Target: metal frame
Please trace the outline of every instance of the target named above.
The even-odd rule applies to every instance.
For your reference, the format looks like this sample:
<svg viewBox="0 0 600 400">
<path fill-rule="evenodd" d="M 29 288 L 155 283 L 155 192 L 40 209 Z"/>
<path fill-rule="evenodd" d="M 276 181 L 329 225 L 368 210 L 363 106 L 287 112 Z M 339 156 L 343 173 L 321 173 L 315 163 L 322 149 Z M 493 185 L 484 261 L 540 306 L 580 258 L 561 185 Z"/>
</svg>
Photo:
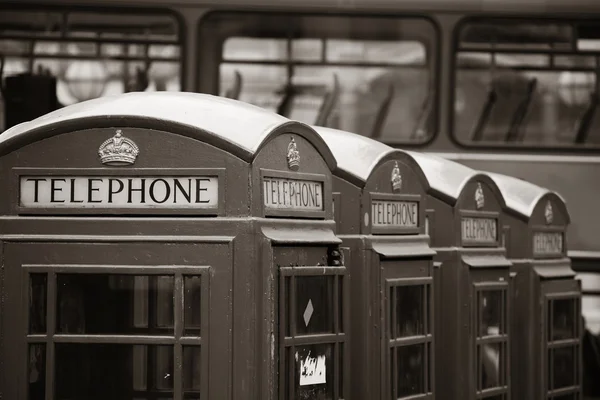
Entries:
<svg viewBox="0 0 600 400">
<path fill-rule="evenodd" d="M 29 315 L 30 275 L 35 274 L 45 274 L 47 280 L 46 319 L 46 334 L 27 334 L 28 345 L 42 344 L 46 347 L 45 362 L 46 400 L 54 400 L 55 358 L 55 343 L 104 344 L 133 344 L 164 345 L 173 346 L 173 390 L 169 393 L 162 392 L 143 394 L 150 397 L 173 396 L 174 400 L 189 398 L 189 393 L 184 393 L 183 384 L 183 348 L 187 346 L 197 346 L 201 348 L 201 386 L 198 396 L 205 399 L 208 394 L 208 351 L 202 351 L 207 349 L 210 275 L 210 266 L 168 266 L 126 265 L 122 266 L 86 265 L 23 265 L 24 285 L 22 292 L 23 315 Z M 56 334 L 57 308 L 57 274 L 73 274 L 97 274 L 150 276 L 169 275 L 174 277 L 174 329 L 172 335 L 133 335 L 121 334 L 117 335 L 85 334 Z M 183 279 L 188 276 L 201 276 L 201 282 L 201 336 L 184 336 L 185 288 Z M 29 318 L 23 318 L 24 324 L 29 324 Z M 22 330 L 29 332 L 28 327 Z M 29 376 L 26 370 L 24 376 Z"/>
<path fill-rule="evenodd" d="M 278 344 L 279 356 L 278 364 L 279 374 L 278 398 L 282 400 L 296 400 L 294 389 L 296 371 L 294 359 L 295 349 L 298 346 L 316 344 L 328 344 L 333 345 L 333 354 L 332 358 L 334 383 L 332 400 L 342 400 L 346 392 L 344 388 L 347 384 L 343 379 L 343 365 L 349 365 L 349 357 L 343 347 L 348 345 L 345 331 L 349 329 L 347 312 L 347 304 L 350 285 L 346 277 L 347 271 L 345 266 L 336 267 L 328 266 L 290 266 L 279 268 L 279 308 L 278 312 L 279 324 Z M 329 277 L 333 278 L 333 332 L 317 334 L 297 335 L 296 330 L 296 278 L 300 276 Z"/>
</svg>

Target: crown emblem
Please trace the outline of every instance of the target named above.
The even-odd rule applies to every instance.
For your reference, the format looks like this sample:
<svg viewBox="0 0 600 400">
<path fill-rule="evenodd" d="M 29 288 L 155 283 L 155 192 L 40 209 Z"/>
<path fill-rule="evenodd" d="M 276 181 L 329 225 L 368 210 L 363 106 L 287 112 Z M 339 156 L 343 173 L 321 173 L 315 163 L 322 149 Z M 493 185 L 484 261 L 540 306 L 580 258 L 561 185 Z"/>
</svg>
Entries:
<svg viewBox="0 0 600 400">
<path fill-rule="evenodd" d="M 401 176 L 399 167 L 397 162 L 395 162 L 394 168 L 393 168 L 391 176 L 391 180 L 393 191 L 397 191 L 401 190 L 402 186 L 402 176 Z"/>
<path fill-rule="evenodd" d="M 300 159 L 300 154 L 298 150 L 297 149 L 297 145 L 293 137 L 292 137 L 287 150 L 287 160 L 289 169 L 296 171 L 299 169 Z"/>
<path fill-rule="evenodd" d="M 475 192 L 475 196 L 476 208 L 479 209 L 483 208 L 485 204 L 485 199 L 481 183 L 477 183 L 477 188 Z"/>
<path fill-rule="evenodd" d="M 123 136 L 121 130 L 117 130 L 115 136 L 107 140 L 100 145 L 98 152 L 100 159 L 103 164 L 112 164 L 117 165 L 130 164 L 134 163 L 139 153 L 139 149 L 133 141 Z"/>
<path fill-rule="evenodd" d="M 553 210 L 550 201 L 548 201 L 546 205 L 544 214 L 545 216 L 546 224 L 551 224 L 553 221 Z"/>
</svg>

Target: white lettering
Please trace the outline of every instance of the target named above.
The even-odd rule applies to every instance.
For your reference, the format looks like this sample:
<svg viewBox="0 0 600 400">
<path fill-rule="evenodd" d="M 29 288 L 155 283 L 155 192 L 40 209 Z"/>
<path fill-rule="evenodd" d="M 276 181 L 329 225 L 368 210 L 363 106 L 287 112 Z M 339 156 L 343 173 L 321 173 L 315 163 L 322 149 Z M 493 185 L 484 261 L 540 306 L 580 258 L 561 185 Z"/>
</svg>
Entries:
<svg viewBox="0 0 600 400">
<path fill-rule="evenodd" d="M 279 178 L 263 177 L 263 201 L 266 208 L 277 209 L 308 210 L 314 210 L 319 211 L 323 210 L 323 182 L 315 181 L 299 180 Z"/>
<path fill-rule="evenodd" d="M 373 200 L 371 206 L 371 216 L 373 227 L 387 226 L 400 227 L 418 227 L 418 202 L 389 201 Z"/>
<path fill-rule="evenodd" d="M 21 176 L 20 181 L 20 206 L 31 208 L 99 208 L 103 209 L 122 208 L 213 208 L 218 206 L 218 178 L 209 176 L 153 177 L 84 176 L 72 177 L 44 176 Z"/>
<path fill-rule="evenodd" d="M 497 240 L 497 219 L 492 218 L 463 217 L 461 222 L 462 240 L 466 242 L 485 244 L 494 244 Z"/>
</svg>

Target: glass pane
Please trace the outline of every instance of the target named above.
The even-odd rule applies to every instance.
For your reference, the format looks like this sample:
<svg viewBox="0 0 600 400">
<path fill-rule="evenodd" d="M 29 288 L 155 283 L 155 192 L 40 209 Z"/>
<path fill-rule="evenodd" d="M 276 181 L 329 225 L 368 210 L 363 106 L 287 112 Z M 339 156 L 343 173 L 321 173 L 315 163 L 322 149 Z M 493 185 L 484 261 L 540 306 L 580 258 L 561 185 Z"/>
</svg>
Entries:
<svg viewBox="0 0 600 400">
<path fill-rule="evenodd" d="M 553 306 L 553 321 L 552 340 L 558 340 L 575 338 L 577 330 L 576 326 L 579 321 L 576 317 L 576 299 L 556 299 L 552 300 Z"/>
<path fill-rule="evenodd" d="M 0 14 L 0 48 L 7 61 L 2 79 L 20 72 L 37 73 L 45 70 L 57 80 L 52 95 L 57 95 L 58 107 L 98 97 L 123 93 L 129 90 L 145 91 L 168 90 L 180 90 L 180 79 L 182 60 L 180 54 L 178 20 L 168 13 L 159 14 L 94 12 L 49 12 L 45 10 L 34 10 L 30 7 L 25 10 L 3 10 Z M 54 41 L 38 40 L 30 50 L 28 40 L 2 40 L 2 37 L 15 36 L 24 37 L 56 37 Z M 33 71 L 29 70 L 26 58 L 33 52 Z M 0 132 L 4 129 L 4 119 L 0 119 Z M 26 100 L 35 94 L 25 93 Z M 142 41 L 144 44 L 134 44 L 130 41 Z M 147 69 L 146 59 L 151 63 Z"/>
<path fill-rule="evenodd" d="M 133 398 L 145 398 L 150 392 L 163 391 L 165 398 L 172 397 L 173 383 L 173 346 L 106 344 L 71 344 L 57 343 L 56 347 L 55 360 L 55 380 L 56 400 L 123 398 L 123 393 L 130 393 Z"/>
<path fill-rule="evenodd" d="M 222 96 L 236 83 L 235 70 L 241 78 L 240 100 L 271 109 L 309 124 L 319 123 L 331 127 L 355 132 L 391 143 L 407 143 L 422 142 L 433 135 L 436 103 L 432 56 L 435 52 L 435 30 L 429 21 L 419 18 L 376 18 L 339 16 L 288 14 L 238 14 L 221 12 L 213 14 L 203 21 L 201 41 L 209 41 L 216 37 L 225 37 L 225 43 L 222 50 L 223 61 L 220 65 L 219 91 Z M 320 116 L 321 107 L 333 92 L 335 100 L 329 114 Z"/>
<path fill-rule="evenodd" d="M 498 335 L 504 333 L 504 330 L 502 325 L 503 303 L 503 292 L 500 290 L 486 290 L 480 292 L 481 308 L 482 317 L 479 336 L 483 336 Z"/>
<path fill-rule="evenodd" d="M 567 25 L 547 24 L 541 22 L 518 24 L 488 20 L 484 23 L 466 24 L 461 34 L 469 51 L 459 51 L 456 56 L 457 63 L 454 114 L 454 129 L 458 139 L 464 142 L 483 143 L 563 146 L 568 147 L 584 144 L 600 145 L 600 119 L 595 116 L 592 98 L 596 91 L 597 72 L 594 58 L 585 56 L 573 46 L 571 27 Z M 572 54 L 554 55 L 557 50 L 572 51 Z M 497 53 L 494 49 L 514 49 L 517 51 Z"/>
<path fill-rule="evenodd" d="M 47 294 L 47 274 L 30 274 L 29 277 L 30 286 L 29 293 L 29 333 L 34 334 L 41 334 L 46 333 Z"/>
<path fill-rule="evenodd" d="M 481 352 L 481 373 L 482 389 L 486 389 L 490 388 L 499 387 L 504 385 L 504 357 L 505 357 L 502 344 L 498 343 L 492 344 L 484 344 L 480 346 Z"/>
<path fill-rule="evenodd" d="M 184 395 L 186 399 L 200 399 L 201 377 L 202 370 L 201 365 L 201 347 L 197 346 L 183 346 L 183 385 Z"/>
<path fill-rule="evenodd" d="M 29 379 L 28 381 L 29 385 L 28 400 L 45 400 L 46 390 L 46 359 L 45 344 L 31 344 L 29 347 Z"/>
<path fill-rule="evenodd" d="M 57 279 L 57 333 L 100 334 L 173 334 L 173 313 L 174 309 L 173 290 L 173 276 L 149 276 L 90 274 L 58 274 Z"/>
<path fill-rule="evenodd" d="M 402 337 L 420 335 L 424 334 L 423 290 L 424 286 L 397 286 L 396 289 L 396 308 L 397 312 L 396 319 L 396 333 L 397 337 Z"/>
<path fill-rule="evenodd" d="M 185 309 L 184 314 L 184 335 L 193 335 L 197 336 L 201 335 L 201 276 L 184 276 L 184 305 Z"/>
<path fill-rule="evenodd" d="M 294 390 L 296 394 L 296 399 L 301 400 L 329 400 L 333 399 L 333 390 L 334 386 L 333 371 L 333 344 L 320 344 L 296 347 L 295 360 L 296 366 L 295 383 Z"/>
<path fill-rule="evenodd" d="M 417 394 L 425 393 L 425 389 L 424 385 L 425 379 L 424 375 L 425 371 L 424 365 L 425 361 L 424 346 L 422 343 L 417 345 L 405 346 L 397 347 L 397 385 L 398 389 L 397 398 L 406 397 Z"/>
<path fill-rule="evenodd" d="M 553 357 L 552 361 L 553 367 L 553 379 L 554 387 L 551 389 L 557 389 L 570 386 L 575 385 L 576 365 L 577 360 L 576 356 L 575 347 L 567 347 L 563 348 L 557 348 L 553 349 Z"/>
<path fill-rule="evenodd" d="M 329 332 L 333 332 L 334 307 L 333 298 L 333 276 L 296 276 L 296 333 L 300 335 Z"/>
</svg>

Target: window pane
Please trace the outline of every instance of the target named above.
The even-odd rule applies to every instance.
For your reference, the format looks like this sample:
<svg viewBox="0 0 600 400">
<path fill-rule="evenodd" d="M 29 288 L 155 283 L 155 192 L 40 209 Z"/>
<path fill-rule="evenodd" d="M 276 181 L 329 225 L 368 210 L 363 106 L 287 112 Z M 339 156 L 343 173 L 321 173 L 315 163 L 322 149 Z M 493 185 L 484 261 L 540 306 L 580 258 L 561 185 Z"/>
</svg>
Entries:
<svg viewBox="0 0 600 400">
<path fill-rule="evenodd" d="M 425 371 L 424 365 L 425 361 L 424 346 L 422 343 L 417 345 L 405 346 L 397 347 L 397 384 L 398 390 L 397 397 L 400 398 L 422 393 L 426 393 L 424 385 L 425 379 L 424 375 Z"/>
<path fill-rule="evenodd" d="M 201 377 L 202 370 L 201 365 L 201 348 L 198 346 L 183 346 L 183 385 L 184 395 L 186 399 L 200 399 Z"/>
<path fill-rule="evenodd" d="M 45 400 L 46 390 L 46 349 L 44 344 L 31 344 L 29 347 L 29 387 L 28 400 Z"/>
<path fill-rule="evenodd" d="M 29 295 L 29 334 L 41 334 L 46 333 L 47 296 L 47 274 L 30 274 L 29 279 L 30 284 Z"/>
<path fill-rule="evenodd" d="M 333 344 L 320 344 L 296 347 L 295 359 L 296 365 L 296 380 L 294 389 L 296 394 L 296 399 L 309 399 L 328 400 L 333 399 L 333 390 L 334 386 L 333 371 Z"/>
<path fill-rule="evenodd" d="M 420 335 L 424 334 L 423 290 L 423 286 L 396 286 L 397 299 L 396 308 L 397 312 L 396 321 L 396 333 L 397 337 L 402 337 Z"/>
<path fill-rule="evenodd" d="M 505 382 L 504 375 L 504 358 L 505 358 L 503 346 L 499 343 L 492 344 L 484 344 L 480 346 L 481 352 L 481 373 L 482 389 L 485 389 L 504 386 Z"/>
<path fill-rule="evenodd" d="M 333 311 L 333 276 L 296 276 L 296 333 L 302 335 L 329 332 L 333 332 L 333 320 L 334 316 Z"/>
<path fill-rule="evenodd" d="M 114 344 L 70 344 L 56 343 L 55 363 L 56 383 L 56 400 L 61 400 L 91 398 L 122 398 L 124 393 L 131 393 L 132 397 L 143 398 L 150 392 L 160 391 L 164 393 L 164 398 L 172 397 L 173 383 L 173 346 L 132 345 Z"/>
<path fill-rule="evenodd" d="M 503 303 L 503 292 L 499 290 L 486 290 L 480 292 L 482 320 L 481 323 L 479 336 L 499 335 L 505 332 L 502 325 Z"/>
<path fill-rule="evenodd" d="M 557 299 L 553 300 L 553 321 L 552 340 L 558 340 L 575 338 L 577 330 L 576 327 L 578 320 L 575 316 L 576 310 L 576 299 Z"/>
<path fill-rule="evenodd" d="M 552 361 L 553 367 L 553 379 L 554 387 L 551 389 L 557 389 L 570 386 L 575 385 L 576 365 L 577 360 L 576 356 L 575 347 L 566 347 L 562 348 L 557 348 L 553 349 L 553 357 Z"/>
<path fill-rule="evenodd" d="M 201 276 L 184 276 L 184 305 L 185 309 L 184 314 L 184 335 L 194 335 L 198 336 L 201 335 Z"/>
<path fill-rule="evenodd" d="M 240 99 L 263 107 L 268 104 L 269 108 L 306 123 L 314 124 L 328 93 L 337 93 L 331 112 L 320 123 L 330 127 L 343 129 L 369 136 L 375 135 L 375 126 L 381 124 L 381 131 L 376 134 L 384 141 L 392 143 L 409 143 L 422 142 L 433 135 L 435 112 L 435 85 L 432 55 L 436 54 L 435 31 L 430 22 L 419 18 L 373 18 L 361 17 L 289 14 L 237 14 L 215 12 L 203 21 L 201 42 L 212 42 L 217 37 L 223 37 L 224 43 L 222 51 L 223 61 L 220 65 L 219 94 L 224 95 L 236 83 L 235 70 L 239 73 L 242 81 Z M 217 91 L 212 82 L 206 82 L 207 88 L 200 91 Z M 381 112 L 387 103 L 390 107 L 387 115 Z M 290 103 L 283 101 L 285 93 Z"/>
<path fill-rule="evenodd" d="M 57 333 L 120 334 L 172 334 L 174 313 L 173 292 L 173 276 L 146 276 L 91 274 L 58 274 L 57 279 Z"/>
<path fill-rule="evenodd" d="M 569 147 L 583 144 L 600 145 L 600 118 L 594 117 L 595 104 L 591 97 L 596 91 L 596 60 L 574 46 L 573 26 L 568 24 L 537 22 L 522 23 L 489 19 L 481 22 L 465 24 L 460 34 L 462 48 L 456 55 L 456 80 L 454 112 L 454 133 L 463 143 L 543 145 Z M 556 54 L 557 50 L 568 54 Z"/>
<path fill-rule="evenodd" d="M 29 71 L 28 60 L 32 52 L 33 73 L 43 68 L 56 78 L 56 88 L 54 92 L 59 101 L 58 107 L 97 97 L 119 94 L 129 90 L 147 91 L 164 90 L 181 90 L 180 83 L 182 61 L 179 40 L 178 20 L 168 13 L 152 14 L 143 13 L 111 12 L 104 9 L 100 12 L 56 12 L 30 8 L 19 10 L 3 9 L 0 15 L 0 52 L 5 56 L 6 67 L 0 80 L 18 73 Z M 12 36 L 32 38 L 40 37 L 53 40 L 36 40 L 30 49 L 30 40 L 4 39 Z M 0 118 L 0 132 L 5 129 L 4 118 Z M 134 40 L 144 42 L 139 44 L 132 44 Z M 146 59 L 151 63 L 147 69 Z M 26 98 L 31 97 L 31 93 L 26 93 Z M 0 110 L 4 111 L 4 107 L 0 104 Z"/>
</svg>

